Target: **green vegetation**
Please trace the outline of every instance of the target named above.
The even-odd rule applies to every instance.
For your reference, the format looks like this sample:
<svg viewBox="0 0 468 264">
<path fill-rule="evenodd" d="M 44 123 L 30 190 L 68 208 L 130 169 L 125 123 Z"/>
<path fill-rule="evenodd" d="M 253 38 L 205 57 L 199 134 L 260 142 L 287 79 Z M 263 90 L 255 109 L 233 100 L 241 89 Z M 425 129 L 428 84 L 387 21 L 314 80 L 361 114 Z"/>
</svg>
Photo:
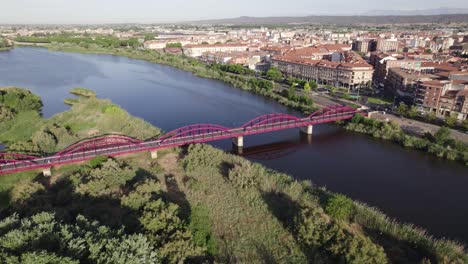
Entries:
<svg viewBox="0 0 468 264">
<path fill-rule="evenodd" d="M 166 48 L 182 48 L 182 44 L 178 42 L 176 43 L 168 43 L 166 44 Z"/>
<path fill-rule="evenodd" d="M 367 99 L 369 103 L 383 105 L 391 105 L 394 103 L 390 100 L 385 98 L 369 97 L 367 98 L 369 99 Z"/>
<path fill-rule="evenodd" d="M 434 240 L 421 231 L 410 226 L 397 223 L 379 212 L 364 205 L 352 202 L 349 198 L 312 187 L 306 182 L 297 182 L 290 177 L 205 145 L 194 145 L 189 147 L 188 152 L 181 162 L 186 176 L 179 176 L 186 181 L 184 192 L 191 204 L 205 204 L 210 216 L 214 234 L 218 239 L 223 238 L 223 243 L 218 243 L 219 260 L 224 263 L 228 260 L 240 262 L 247 258 L 251 262 L 333 263 L 338 263 L 344 259 L 348 263 L 418 263 L 422 261 L 463 263 L 468 258 L 462 247 L 450 241 Z"/>
<path fill-rule="evenodd" d="M 4 51 L 8 50 L 12 48 L 12 46 L 4 37 L 3 39 L 0 35 L 0 51 Z"/>
<path fill-rule="evenodd" d="M 65 100 L 64 98 L 64 103 L 71 106 L 80 102 L 81 101 L 77 98 L 66 98 Z"/>
<path fill-rule="evenodd" d="M 327 214 L 337 219 L 342 220 L 349 220 L 352 213 L 353 213 L 354 209 L 353 201 L 347 197 L 343 195 L 338 194 L 329 198 L 327 201 L 324 209 Z"/>
<path fill-rule="evenodd" d="M 116 159 L 100 156 L 84 164 L 66 165 L 53 168 L 53 177 L 43 177 L 36 171 L 6 175 L 0 178 L 0 197 L 4 199 L 0 227 L 0 262 L 15 263 L 136 263 L 261 263 L 421 263 L 463 263 L 468 261 L 468 256 L 462 247 L 451 241 L 435 240 L 412 226 L 402 225 L 371 208 L 353 201 L 342 195 L 334 194 L 305 182 L 299 182 L 286 175 L 206 145 L 196 144 L 187 148 L 161 151 L 158 160 L 151 160 L 147 153 Z M 87 126 L 108 133 L 112 131 L 144 138 L 157 134 L 159 130 L 131 116 L 107 100 L 82 97 L 71 109 L 46 120 L 40 118 L 42 124 L 28 136 L 41 151 L 57 150 L 66 142 L 74 142 L 88 135 Z M 433 137 L 436 144 L 453 144 L 446 130 L 442 130 Z M 367 122 L 356 117 L 353 123 Z M 116 125 L 129 123 L 130 127 Z"/>
<path fill-rule="evenodd" d="M 282 80 L 283 78 L 283 76 L 281 72 L 278 68 L 272 67 L 267 71 L 266 76 L 270 79 L 277 82 Z"/>
<path fill-rule="evenodd" d="M 70 43 L 78 45 L 83 48 L 104 47 L 110 48 L 127 47 L 131 47 L 136 48 L 141 46 L 141 44 L 137 39 L 133 38 L 126 40 L 120 40 L 119 38 L 107 36 L 89 37 L 82 37 L 72 36 L 65 34 L 60 34 L 58 35 L 51 35 L 42 37 L 30 36 L 26 36 L 18 37 L 14 40 L 18 42 L 31 43 Z"/>
<path fill-rule="evenodd" d="M 25 90 L 14 88 L 0 88 L 0 101 L 5 109 L 5 107 L 15 114 L 0 124 L 0 142 L 6 143 L 11 151 L 31 153 L 53 153 L 84 138 L 102 134 L 123 133 L 137 138 L 144 139 L 158 135 L 160 131 L 141 119 L 130 116 L 126 111 L 106 100 L 98 99 L 94 97 L 81 97 L 73 100 L 73 104 L 70 110 L 54 116 L 49 119 L 43 119 L 39 113 L 42 106 L 40 98 Z M 93 91 L 82 89 L 91 95 Z"/>
<path fill-rule="evenodd" d="M 456 160 L 462 162 L 468 166 L 468 145 L 461 141 L 450 138 L 450 130 L 443 127 L 437 132 L 434 135 L 428 134 L 421 138 L 407 134 L 397 125 L 391 122 L 389 123 L 381 122 L 377 120 L 363 117 L 360 115 L 356 115 L 345 127 L 347 130 L 369 134 L 375 137 L 393 141 L 405 147 L 413 148 L 430 153 L 440 158 L 444 158 L 450 160 Z"/>
<path fill-rule="evenodd" d="M 448 116 L 446 116 L 444 120 L 437 119 L 437 114 L 433 111 L 422 114 L 419 112 L 416 106 L 409 106 L 402 102 L 398 106 L 396 112 L 401 116 L 408 118 L 441 126 L 446 126 L 463 131 L 468 131 L 468 121 L 460 122 L 457 118 L 457 114 L 453 114 Z"/>
<path fill-rule="evenodd" d="M 78 96 L 89 97 L 96 97 L 96 92 L 92 90 L 85 88 L 81 87 L 77 87 L 70 90 L 70 93 Z"/>
</svg>

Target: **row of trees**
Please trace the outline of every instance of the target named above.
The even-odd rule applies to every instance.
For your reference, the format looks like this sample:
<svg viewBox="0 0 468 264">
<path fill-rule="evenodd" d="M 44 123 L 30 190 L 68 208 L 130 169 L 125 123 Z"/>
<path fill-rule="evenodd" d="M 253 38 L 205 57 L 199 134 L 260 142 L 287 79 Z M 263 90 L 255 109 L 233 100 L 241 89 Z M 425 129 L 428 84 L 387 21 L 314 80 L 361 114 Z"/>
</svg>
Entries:
<svg viewBox="0 0 468 264">
<path fill-rule="evenodd" d="M 117 48 L 122 47 L 127 47 L 129 46 L 135 48 L 140 47 L 142 44 L 135 38 L 131 38 L 127 40 L 122 40 L 118 38 L 109 36 L 89 37 L 80 37 L 65 35 L 52 35 L 50 36 L 42 37 L 26 36 L 18 37 L 14 40 L 19 42 L 36 43 L 69 43 L 78 44 L 85 47 L 94 44 L 103 47 Z"/>
<path fill-rule="evenodd" d="M 419 111 L 415 105 L 414 107 L 414 105 L 410 107 L 404 103 L 402 101 L 398 106 L 396 110 L 399 115 L 413 119 L 420 119 L 426 122 L 432 123 L 436 123 L 437 119 L 437 116 L 435 112 L 431 111 L 424 115 L 421 115 Z M 453 115 L 446 116 L 444 120 L 445 124 L 450 127 L 456 127 L 456 126 L 458 122 L 457 115 L 455 114 L 451 114 Z M 464 120 L 461 124 L 465 130 L 468 130 L 468 119 Z"/>
</svg>

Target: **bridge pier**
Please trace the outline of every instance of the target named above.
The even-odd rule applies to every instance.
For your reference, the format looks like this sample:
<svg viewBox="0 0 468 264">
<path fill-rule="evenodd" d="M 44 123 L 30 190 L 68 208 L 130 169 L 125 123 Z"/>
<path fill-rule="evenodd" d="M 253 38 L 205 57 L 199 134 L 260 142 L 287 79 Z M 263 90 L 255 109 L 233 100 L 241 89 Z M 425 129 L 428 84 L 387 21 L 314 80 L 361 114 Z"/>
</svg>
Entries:
<svg viewBox="0 0 468 264">
<path fill-rule="evenodd" d="M 242 155 L 243 153 L 243 147 L 235 146 L 234 146 L 232 150 L 233 153 L 237 155 Z"/>
<path fill-rule="evenodd" d="M 157 150 L 152 150 L 154 151 L 150 151 L 151 159 L 157 159 L 158 157 L 158 155 Z"/>
<path fill-rule="evenodd" d="M 301 127 L 300 126 L 300 131 L 305 134 L 310 135 L 312 135 L 313 130 L 313 126 L 311 125 L 307 125 L 309 126 Z"/>
<path fill-rule="evenodd" d="M 43 171 L 43 176 L 47 177 L 51 177 L 52 176 L 51 167 L 47 168 L 44 168 Z"/>
<path fill-rule="evenodd" d="M 238 147 L 243 147 L 244 145 L 243 140 L 243 136 L 238 136 L 240 137 L 236 137 L 232 139 L 234 145 Z"/>
</svg>

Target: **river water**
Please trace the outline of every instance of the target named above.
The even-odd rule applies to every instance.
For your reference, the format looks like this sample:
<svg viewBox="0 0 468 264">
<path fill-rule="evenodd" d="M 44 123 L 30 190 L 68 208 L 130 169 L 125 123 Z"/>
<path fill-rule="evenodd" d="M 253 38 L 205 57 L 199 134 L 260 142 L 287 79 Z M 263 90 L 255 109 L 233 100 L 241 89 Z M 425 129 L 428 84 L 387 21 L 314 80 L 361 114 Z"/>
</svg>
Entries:
<svg viewBox="0 0 468 264">
<path fill-rule="evenodd" d="M 244 141 L 244 155 L 249 159 L 261 163 L 270 168 L 285 172 L 301 180 L 311 180 L 315 185 L 325 186 L 332 191 L 342 193 L 380 209 L 390 216 L 404 222 L 409 222 L 426 229 L 437 237 L 447 237 L 468 243 L 468 168 L 458 163 L 438 159 L 423 153 L 363 135 L 347 132 L 335 125 L 316 125 L 311 138 L 300 136 L 296 129 L 246 137 Z M 263 114 L 278 112 L 300 115 L 273 101 L 235 88 L 218 81 L 196 77 L 192 74 L 166 66 L 115 56 L 53 52 L 39 48 L 23 47 L 0 53 L 0 86 L 16 86 L 29 89 L 42 97 L 44 103 L 43 114 L 48 117 L 69 108 L 62 101 L 71 96 L 68 92 L 73 87 L 81 86 L 95 90 L 100 98 L 109 98 L 132 114 L 142 118 L 166 131 L 190 124 L 209 123 L 232 127 L 239 126 L 253 118 Z M 218 147 L 230 152 L 232 147 L 229 139 L 212 143 Z"/>
</svg>

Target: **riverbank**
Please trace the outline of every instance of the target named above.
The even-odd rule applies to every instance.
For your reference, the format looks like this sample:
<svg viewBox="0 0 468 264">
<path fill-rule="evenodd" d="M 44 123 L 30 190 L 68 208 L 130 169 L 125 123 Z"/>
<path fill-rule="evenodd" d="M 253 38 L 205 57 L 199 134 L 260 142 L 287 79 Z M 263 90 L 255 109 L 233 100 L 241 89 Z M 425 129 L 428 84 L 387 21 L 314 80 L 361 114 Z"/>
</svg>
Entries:
<svg viewBox="0 0 468 264">
<path fill-rule="evenodd" d="M 398 125 L 392 122 L 383 122 L 373 119 L 363 117 L 357 114 L 351 121 L 345 125 L 345 129 L 355 132 L 363 133 L 382 139 L 389 140 L 407 148 L 412 148 L 429 153 L 440 158 L 449 160 L 462 162 L 466 166 L 468 166 L 468 147 L 465 142 L 453 139 L 450 135 L 450 130 L 447 128 L 441 128 L 433 134 L 427 133 L 423 136 L 415 136 L 404 133 L 402 128 Z"/>
<path fill-rule="evenodd" d="M 0 52 L 4 51 L 8 51 L 13 49 L 13 47 L 2 47 L 1 49 L 0 47 Z"/>
<path fill-rule="evenodd" d="M 249 91 L 256 94 L 270 98 L 286 106 L 300 111 L 305 114 L 311 114 L 316 108 L 303 102 L 302 97 L 295 95 L 288 95 L 292 91 L 281 89 L 274 89 L 258 81 L 256 77 L 252 76 L 240 75 L 222 71 L 218 67 L 212 68 L 194 59 L 182 56 L 175 55 L 146 50 L 140 50 L 128 48 L 105 48 L 96 46 L 87 48 L 74 44 L 62 44 L 56 43 L 43 45 L 51 50 L 58 51 L 83 53 L 98 54 L 105 54 L 126 57 L 166 65 L 190 72 L 200 77 L 219 80 L 238 88 Z M 465 160 L 464 154 L 459 154 L 456 158 L 448 157 L 450 159 Z M 429 152 L 440 158 L 444 158 L 444 155 L 437 154 L 434 150 Z M 412 136 L 410 131 L 404 130 L 408 137 Z M 354 131 L 367 134 L 366 132 L 359 130 Z M 425 151 L 425 149 L 417 148 L 418 150 Z M 457 158 L 461 155 L 463 158 Z"/>
<path fill-rule="evenodd" d="M 188 148 L 162 151 L 157 160 L 151 160 L 147 154 L 132 155 L 113 161 L 105 158 L 88 163 L 71 165 L 53 168 L 53 178 L 43 178 L 37 171 L 7 175 L 0 177 L 1 197 L 9 199 L 9 208 L 1 214 L 17 213 L 23 218 L 47 211 L 53 210 L 58 221 L 74 222 L 78 213 L 112 228 L 125 227 L 126 232 L 137 233 L 148 238 L 155 252 L 159 252 L 164 259 L 178 260 L 199 257 L 208 259 L 213 258 L 219 262 L 268 259 L 280 262 L 293 259 L 300 262 L 322 261 L 326 263 L 335 262 L 344 258 L 349 263 L 418 262 L 422 261 L 464 263 L 468 258 L 462 246 L 455 242 L 433 239 L 424 232 L 409 225 L 400 224 L 376 210 L 302 181 L 296 181 L 291 176 L 280 173 L 206 145 L 194 145 Z M 46 134 L 52 133 L 59 143 L 52 144 L 55 149 L 60 149 L 63 142 L 78 140 L 90 133 L 124 133 L 141 138 L 157 133 L 159 130 L 130 115 L 107 100 L 81 98 L 70 110 L 56 115 L 49 120 L 42 120 L 41 126 L 24 138 L 31 138 L 37 146 L 51 148 Z M 166 234 L 167 240 L 159 241 L 161 229 L 155 229 L 154 224 L 165 226 L 162 230 L 171 230 L 174 220 L 183 236 Z M 32 248 L 42 249 L 45 244 L 37 243 Z M 132 131 L 120 124 L 132 124 Z M 14 123 L 22 124 L 21 118 Z"/>
<path fill-rule="evenodd" d="M 238 88 L 275 100 L 281 104 L 296 110 L 300 111 L 305 114 L 309 114 L 313 112 L 317 109 L 310 100 L 306 100 L 303 96 L 289 96 L 283 92 L 273 89 L 274 83 L 251 76 L 234 74 L 210 67 L 193 58 L 148 50 L 128 48 L 106 48 L 94 46 L 86 48 L 79 45 L 53 43 L 40 45 L 54 51 L 73 52 L 77 53 L 98 54 L 102 54 L 126 57 L 169 66 L 182 70 L 190 72 L 200 77 L 218 80 Z"/>
</svg>

